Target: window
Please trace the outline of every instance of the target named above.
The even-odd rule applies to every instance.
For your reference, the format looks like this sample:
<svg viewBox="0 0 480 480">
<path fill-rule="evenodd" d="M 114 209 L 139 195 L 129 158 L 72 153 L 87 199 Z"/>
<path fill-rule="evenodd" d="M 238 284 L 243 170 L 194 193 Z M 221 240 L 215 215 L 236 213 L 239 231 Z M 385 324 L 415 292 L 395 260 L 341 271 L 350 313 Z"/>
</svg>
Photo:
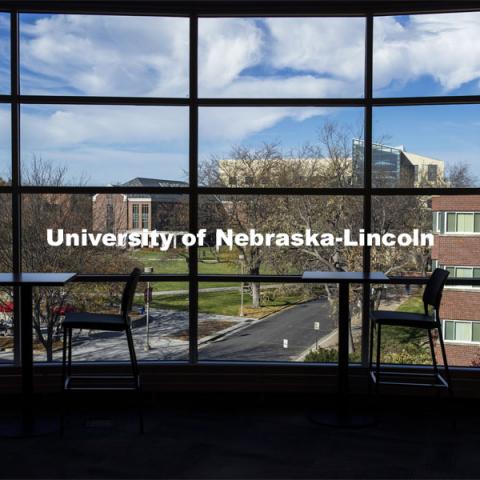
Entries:
<svg viewBox="0 0 480 480">
<path fill-rule="evenodd" d="M 427 173 L 428 181 L 433 181 L 437 180 L 437 175 L 438 177 L 437 170 L 437 165 L 428 165 Z M 416 180 L 418 177 L 418 170 L 417 168 L 417 173 L 415 176 Z"/>
<path fill-rule="evenodd" d="M 140 228 L 139 217 L 139 210 L 140 206 L 137 204 L 133 204 L 132 207 L 132 228 L 134 229 L 138 229 Z"/>
<path fill-rule="evenodd" d="M 362 97 L 364 92 L 365 18 L 242 18 L 200 18 L 198 59 L 199 93 L 201 97 L 248 98 L 317 98 Z"/>
<path fill-rule="evenodd" d="M 444 320 L 444 340 L 449 341 L 463 343 L 476 343 L 480 342 L 480 322 L 464 321 L 460 321 Z"/>
<path fill-rule="evenodd" d="M 142 204 L 142 229 L 149 229 L 149 205 L 147 204 Z"/>
<path fill-rule="evenodd" d="M 20 14 L 20 65 L 21 93 L 32 95 L 134 96 L 139 97 L 186 97 L 188 93 L 188 52 L 189 26 L 188 19 L 138 16 L 86 15 L 48 15 Z"/>
<path fill-rule="evenodd" d="M 468 212 L 469 213 L 459 212 L 446 212 L 446 233 L 480 233 L 480 213 Z M 440 228 L 444 213 L 439 212 L 438 219 L 440 222 Z"/>
<path fill-rule="evenodd" d="M 336 287 L 298 284 L 304 270 L 334 269 L 383 271 L 391 275 L 416 276 L 437 265 L 447 264 L 452 276 L 448 285 L 480 278 L 480 268 L 473 259 L 480 230 L 480 149 L 479 56 L 471 44 L 480 31 L 480 12 L 387 16 L 371 2 L 373 21 L 350 1 L 348 15 L 330 17 L 323 1 L 314 3 L 311 16 L 299 16 L 291 2 L 280 7 L 272 1 L 272 17 L 257 17 L 243 1 L 244 16 L 221 17 L 212 1 L 207 16 L 187 2 L 163 17 L 141 9 L 147 4 L 141 2 L 130 15 L 127 3 L 120 16 L 83 8 L 81 15 L 65 4 L 63 13 L 27 13 L 14 6 L 0 16 L 0 201 L 6 215 L 0 227 L 3 268 L 36 271 L 68 269 L 86 275 L 87 295 L 78 292 L 76 283 L 68 295 L 79 305 L 91 296 L 94 284 L 101 292 L 99 309 L 116 309 L 107 300 L 116 297 L 118 285 L 98 285 L 100 274 L 124 274 L 134 265 L 154 267 L 154 274 L 179 274 L 179 279 L 153 282 L 156 340 L 143 359 L 276 361 L 333 360 L 336 348 L 318 348 L 317 341 L 335 330 Z M 297 248 L 215 248 L 212 228 L 232 228 L 243 234 L 252 227 L 261 233 L 302 233 L 308 228 L 341 236 L 346 228 L 356 233 L 362 228 L 383 233 L 435 232 L 435 246 L 431 249 L 416 246 Z M 120 232 L 150 228 L 179 236 L 197 226 L 209 228 L 205 246 L 154 251 L 149 248 L 45 248 L 47 226 L 67 231 Z M 409 363 L 428 363 L 424 350 L 429 338 L 406 335 L 392 338 L 392 359 L 410 356 Z M 280 335 L 266 335 L 266 354 L 254 345 L 258 335 L 248 325 L 268 326 L 267 318 L 285 308 L 283 331 L 295 329 L 299 345 Z M 413 308 L 421 294 L 421 287 L 390 286 L 374 299 L 393 308 Z M 361 309 L 374 298 L 363 299 L 363 288 L 352 287 L 352 334 L 357 362 L 360 344 L 368 343 L 368 332 L 362 331 Z M 477 342 L 480 328 L 464 313 L 447 317 L 446 337 Z M 260 280 L 240 286 L 236 278 L 212 282 L 200 274 L 259 274 Z M 319 331 L 307 320 L 299 326 L 295 322 L 305 304 L 312 312 L 324 305 Z M 213 348 L 208 340 L 224 332 L 238 341 L 236 350 L 221 351 L 220 341 Z M 18 49 L 11 49 L 11 12 L 19 16 Z M 98 337 L 91 351 L 85 335 L 81 359 L 97 360 Z M 41 358 L 44 325 L 36 322 L 36 358 Z M 40 291 L 37 305 L 48 315 L 45 293 Z M 199 302 L 189 311 L 188 298 L 196 298 L 196 287 L 201 287 Z M 139 339 L 145 339 L 142 322 L 136 322 Z M 134 305 L 139 314 L 143 303 L 139 294 Z"/>
<path fill-rule="evenodd" d="M 156 179 L 158 186 L 163 179 L 187 187 L 188 155 L 188 109 L 184 107 L 113 105 L 23 105 L 21 109 L 21 141 L 22 184 L 39 186 L 48 181 L 40 172 L 49 169 L 57 172 L 56 185 L 93 186 L 119 185 L 151 187 Z"/>
</svg>

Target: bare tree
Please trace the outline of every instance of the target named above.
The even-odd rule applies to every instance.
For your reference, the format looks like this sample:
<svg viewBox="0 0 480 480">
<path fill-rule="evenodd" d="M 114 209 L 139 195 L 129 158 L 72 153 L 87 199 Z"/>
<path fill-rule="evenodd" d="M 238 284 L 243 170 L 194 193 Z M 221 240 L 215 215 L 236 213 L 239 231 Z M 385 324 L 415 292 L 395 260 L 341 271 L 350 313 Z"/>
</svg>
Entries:
<svg viewBox="0 0 480 480">
<path fill-rule="evenodd" d="M 47 242 L 47 229 L 62 229 L 66 232 L 79 232 L 82 228 L 91 229 L 92 223 L 92 196 L 80 194 L 49 193 L 45 194 L 25 194 L 22 199 L 22 267 L 24 271 L 51 272 L 65 271 L 86 272 L 95 272 L 100 271 L 107 273 L 127 269 L 132 263 L 123 250 L 86 247 L 49 246 Z M 86 297 L 91 298 L 100 293 L 99 289 L 73 286 L 66 288 L 39 288 L 34 290 L 33 301 L 33 326 L 37 339 L 45 349 L 48 361 L 52 360 L 56 334 L 59 328 L 62 308 L 74 300 L 80 304 Z M 35 158 L 23 177 L 28 185 L 49 186 L 61 186 L 65 184 L 66 172 L 65 167 L 55 167 L 49 162 Z M 8 243 L 2 241 L 0 245 L 0 260 L 3 264 L 9 258 Z M 8 233 L 11 229 L 0 228 Z"/>
</svg>

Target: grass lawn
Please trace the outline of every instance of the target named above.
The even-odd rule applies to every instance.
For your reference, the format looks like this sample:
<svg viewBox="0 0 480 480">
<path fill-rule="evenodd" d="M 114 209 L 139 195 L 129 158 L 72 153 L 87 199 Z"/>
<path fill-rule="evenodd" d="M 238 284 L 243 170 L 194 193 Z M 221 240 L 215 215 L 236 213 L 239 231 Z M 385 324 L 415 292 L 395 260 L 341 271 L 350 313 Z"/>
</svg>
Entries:
<svg viewBox="0 0 480 480">
<path fill-rule="evenodd" d="M 221 315 L 238 316 L 240 312 L 240 292 L 235 291 L 233 292 L 212 292 L 199 294 L 199 312 L 204 313 L 208 313 Z M 271 300 L 266 300 L 260 308 L 256 309 L 251 308 L 251 296 L 245 293 L 244 298 L 244 315 L 249 317 L 258 318 L 282 309 L 287 306 L 295 304 L 302 299 L 300 295 L 290 295 L 284 296 Z M 188 295 L 173 295 L 171 296 L 154 297 L 152 304 L 153 308 L 165 309 L 188 310 Z"/>
<path fill-rule="evenodd" d="M 185 258 L 179 255 L 173 255 L 167 252 L 153 251 L 144 249 L 132 252 L 132 257 L 140 262 L 145 266 L 153 267 L 154 273 L 169 274 L 188 274 L 188 264 Z M 237 264 L 228 262 L 210 263 L 200 262 L 198 266 L 199 273 L 204 274 L 240 274 L 240 269 Z M 155 291 L 166 291 L 188 289 L 188 284 L 185 282 L 153 282 L 152 285 Z M 222 283 L 218 282 L 203 282 L 199 288 L 208 288 L 221 287 L 226 286 Z M 239 286 L 239 284 L 232 283 L 230 286 Z"/>
</svg>

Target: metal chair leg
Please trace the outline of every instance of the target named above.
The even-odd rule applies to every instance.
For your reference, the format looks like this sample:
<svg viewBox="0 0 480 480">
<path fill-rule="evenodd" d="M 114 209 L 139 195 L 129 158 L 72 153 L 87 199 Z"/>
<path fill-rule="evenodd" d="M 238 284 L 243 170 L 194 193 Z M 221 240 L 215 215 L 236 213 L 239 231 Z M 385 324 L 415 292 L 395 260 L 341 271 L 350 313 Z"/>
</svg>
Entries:
<svg viewBox="0 0 480 480">
<path fill-rule="evenodd" d="M 376 326 L 377 330 L 377 335 L 376 356 L 376 375 L 375 373 L 376 381 L 376 394 L 378 395 L 379 391 L 380 373 L 380 358 L 381 348 L 380 350 L 381 344 L 381 324 L 377 324 Z"/>
<path fill-rule="evenodd" d="M 131 363 L 132 371 L 135 381 L 135 386 L 137 393 L 139 420 L 140 433 L 143 434 L 144 432 L 143 404 L 143 397 L 142 393 L 141 384 L 136 355 L 133 340 L 131 330 L 129 326 L 127 326 L 126 333 Z"/>
<path fill-rule="evenodd" d="M 448 391 L 450 396 L 453 396 L 453 392 L 451 384 L 451 378 L 447 359 L 446 352 L 441 327 L 440 324 L 437 328 L 439 337 L 439 342 L 441 347 L 441 351 L 444 368 L 445 373 L 445 377 L 448 385 Z"/>
<path fill-rule="evenodd" d="M 437 363 L 432 335 L 432 333 L 430 329 L 428 331 L 429 342 L 431 353 L 432 359 L 432 363 L 434 371 L 435 376 L 438 376 L 438 367 Z"/>
</svg>

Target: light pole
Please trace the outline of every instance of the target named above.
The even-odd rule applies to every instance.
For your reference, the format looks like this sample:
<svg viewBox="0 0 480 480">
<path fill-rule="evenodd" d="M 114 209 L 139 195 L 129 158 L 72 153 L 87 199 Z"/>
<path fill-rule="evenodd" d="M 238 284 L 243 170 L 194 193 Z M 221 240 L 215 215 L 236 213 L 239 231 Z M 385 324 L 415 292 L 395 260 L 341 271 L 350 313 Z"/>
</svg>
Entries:
<svg viewBox="0 0 480 480">
<path fill-rule="evenodd" d="M 147 280 L 147 286 L 144 294 L 144 298 L 146 306 L 146 339 L 144 347 L 144 351 L 149 351 L 151 347 L 149 343 L 149 308 L 152 295 L 152 290 L 150 286 L 150 282 Z M 145 273 L 153 273 L 153 267 L 145 267 L 144 270 Z"/>
<path fill-rule="evenodd" d="M 244 315 L 243 307 L 244 305 L 244 283 L 242 280 L 241 284 L 240 295 L 240 316 L 243 317 Z M 242 254 L 240 254 L 239 257 L 241 272 L 242 277 L 244 274 L 244 262 L 245 256 Z"/>
</svg>

